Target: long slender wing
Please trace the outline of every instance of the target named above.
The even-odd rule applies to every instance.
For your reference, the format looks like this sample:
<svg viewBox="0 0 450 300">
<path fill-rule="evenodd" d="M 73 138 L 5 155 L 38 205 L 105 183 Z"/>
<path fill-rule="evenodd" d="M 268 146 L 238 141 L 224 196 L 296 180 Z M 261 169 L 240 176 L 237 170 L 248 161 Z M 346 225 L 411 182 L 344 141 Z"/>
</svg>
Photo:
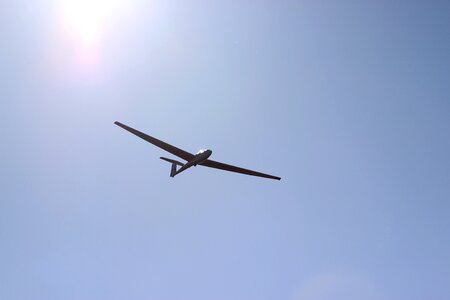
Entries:
<svg viewBox="0 0 450 300">
<path fill-rule="evenodd" d="M 279 180 L 282 178 L 275 176 L 258 172 L 247 169 L 242 168 L 226 164 L 211 160 L 207 159 L 206 161 L 200 163 L 200 165 L 202 165 L 208 167 L 220 169 L 228 171 L 240 173 L 253 176 L 257 176 L 272 179 Z"/>
<path fill-rule="evenodd" d="M 194 155 L 190 153 L 169 144 L 148 135 L 116 121 L 116 122 L 113 123 L 115 124 L 152 144 L 166 151 L 183 159 L 187 161 L 190 161 L 194 156 Z"/>
</svg>

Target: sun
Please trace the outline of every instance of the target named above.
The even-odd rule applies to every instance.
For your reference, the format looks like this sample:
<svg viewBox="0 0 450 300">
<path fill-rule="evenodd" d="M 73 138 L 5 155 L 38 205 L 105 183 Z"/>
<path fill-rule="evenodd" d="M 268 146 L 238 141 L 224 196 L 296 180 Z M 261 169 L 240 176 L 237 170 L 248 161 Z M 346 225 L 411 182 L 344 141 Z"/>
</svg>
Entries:
<svg viewBox="0 0 450 300">
<path fill-rule="evenodd" d="M 57 70 L 71 70 L 85 74 L 87 73 L 92 74 L 101 72 L 104 51 L 110 37 L 119 22 L 127 22 L 135 8 L 136 0 L 54 0 L 57 24 L 55 34 L 56 38 L 51 40 L 52 52 L 49 56 L 52 63 L 52 67 Z"/>
<path fill-rule="evenodd" d="M 112 22 L 114 18 L 118 16 L 123 10 L 127 8 L 127 0 L 62 0 L 58 1 L 60 10 L 60 15 L 64 32 L 74 38 L 80 43 L 85 46 L 89 46 L 98 42 L 104 32 L 107 28 L 108 24 Z"/>
</svg>

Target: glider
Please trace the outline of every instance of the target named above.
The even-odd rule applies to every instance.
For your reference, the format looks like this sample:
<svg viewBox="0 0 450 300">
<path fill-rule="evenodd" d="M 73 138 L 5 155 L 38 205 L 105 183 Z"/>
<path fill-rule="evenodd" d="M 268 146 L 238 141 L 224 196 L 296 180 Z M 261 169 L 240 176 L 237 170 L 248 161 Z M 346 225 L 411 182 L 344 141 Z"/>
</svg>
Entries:
<svg viewBox="0 0 450 300">
<path fill-rule="evenodd" d="M 128 126 L 116 121 L 115 124 L 150 143 L 186 161 L 184 164 L 178 161 L 169 158 L 161 157 L 160 158 L 172 164 L 170 176 L 173 177 L 193 166 L 199 165 L 248 175 L 278 180 L 280 180 L 280 177 L 262 173 L 215 161 L 208 158 L 212 155 L 212 151 L 208 149 L 203 149 L 197 152 L 195 155 L 176 147 L 141 132 Z M 177 170 L 178 165 L 180 168 Z"/>
</svg>

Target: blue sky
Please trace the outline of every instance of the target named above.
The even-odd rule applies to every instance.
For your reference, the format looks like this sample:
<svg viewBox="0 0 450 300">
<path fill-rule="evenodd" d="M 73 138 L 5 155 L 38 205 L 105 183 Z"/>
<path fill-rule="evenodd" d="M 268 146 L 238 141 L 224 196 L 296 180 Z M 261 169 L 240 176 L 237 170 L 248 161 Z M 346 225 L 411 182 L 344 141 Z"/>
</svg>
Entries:
<svg viewBox="0 0 450 300">
<path fill-rule="evenodd" d="M 2 145 L 0 149 L 0 299 L 278 299 L 450 299 L 450 137 L 450 4 L 446 1 L 245 1 L 127 1 L 19 0 L 0 3 L 0 100 Z M 167 154 L 113 125 L 115 119 L 191 152 L 207 147 L 213 149 L 213 159 L 282 176 L 279 182 L 198 167 L 170 179 L 170 166 L 158 157 Z"/>
</svg>

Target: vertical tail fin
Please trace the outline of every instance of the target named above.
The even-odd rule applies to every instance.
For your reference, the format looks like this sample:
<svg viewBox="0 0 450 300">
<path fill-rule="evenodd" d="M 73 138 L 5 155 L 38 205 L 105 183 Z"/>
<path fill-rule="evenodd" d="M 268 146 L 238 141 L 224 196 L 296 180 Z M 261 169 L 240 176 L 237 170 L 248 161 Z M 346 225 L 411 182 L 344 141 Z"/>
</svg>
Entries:
<svg viewBox="0 0 450 300">
<path fill-rule="evenodd" d="M 174 177 L 176 174 L 177 169 L 176 171 L 177 165 L 174 163 L 172 163 L 171 171 L 170 176 L 170 177 Z"/>
</svg>

